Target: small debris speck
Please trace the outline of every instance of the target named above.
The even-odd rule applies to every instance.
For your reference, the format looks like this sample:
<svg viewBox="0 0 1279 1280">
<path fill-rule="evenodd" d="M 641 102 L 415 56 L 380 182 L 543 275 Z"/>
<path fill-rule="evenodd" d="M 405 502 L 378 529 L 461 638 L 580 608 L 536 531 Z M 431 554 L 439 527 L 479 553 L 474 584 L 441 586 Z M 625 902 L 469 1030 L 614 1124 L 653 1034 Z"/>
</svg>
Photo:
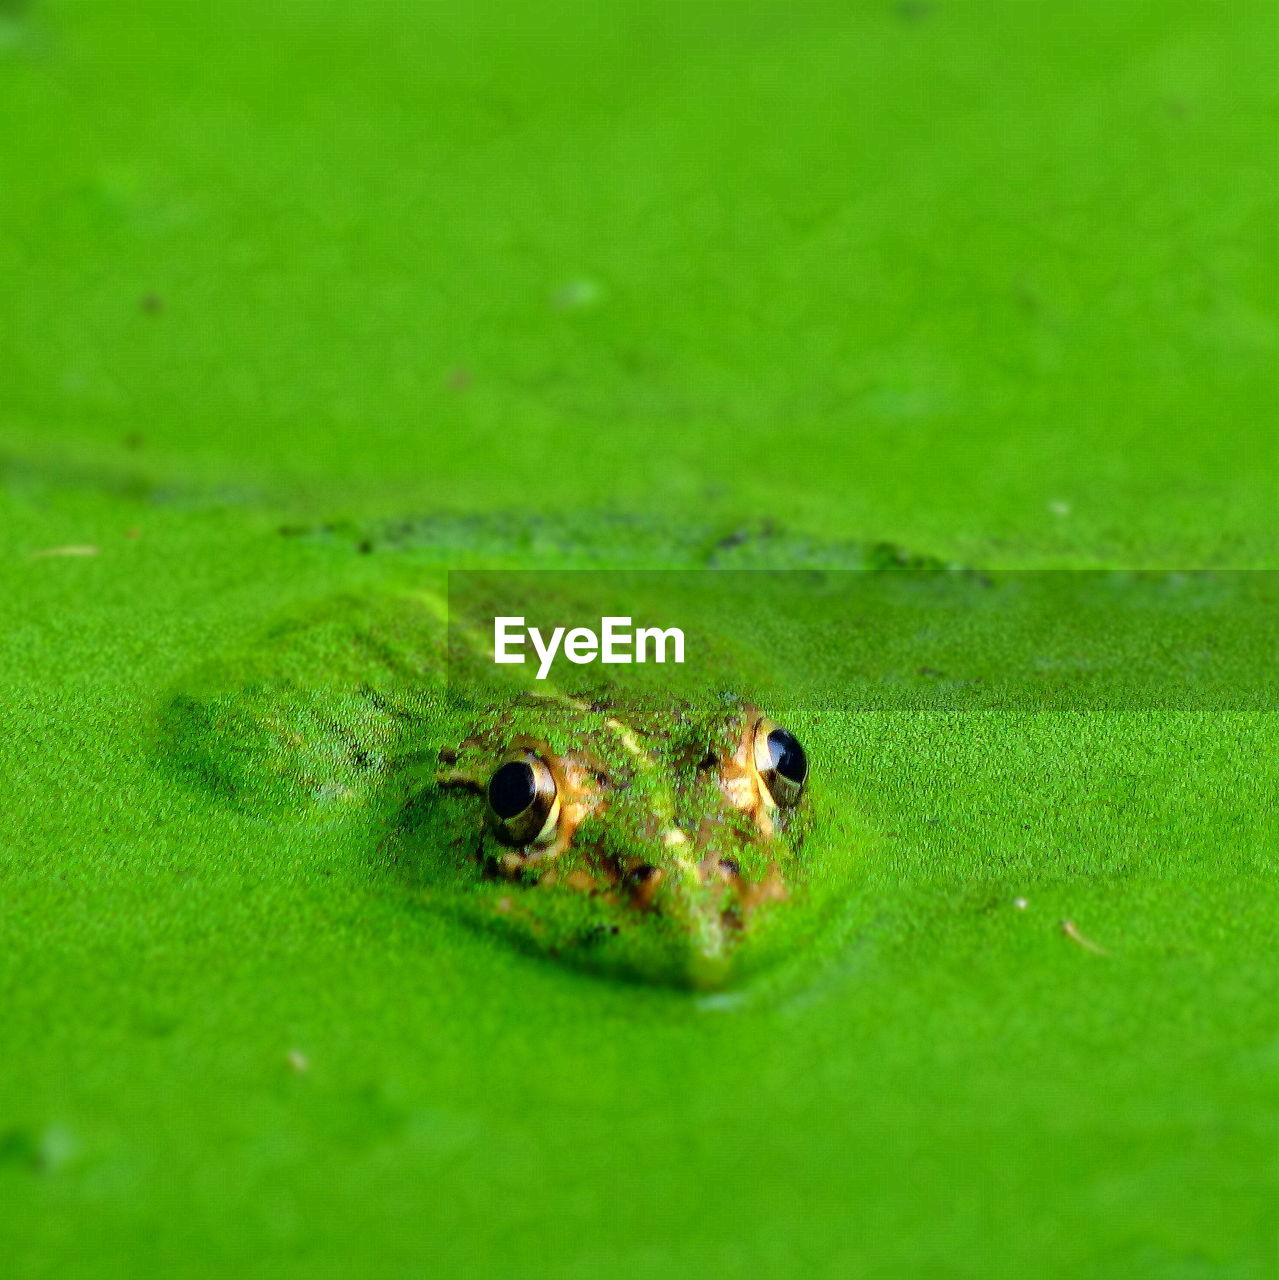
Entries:
<svg viewBox="0 0 1279 1280">
<path fill-rule="evenodd" d="M 143 312 L 150 315 L 155 315 L 161 313 L 164 308 L 164 301 L 157 293 L 148 293 L 140 300 L 140 305 Z"/>
<path fill-rule="evenodd" d="M 304 1074 L 310 1069 L 309 1057 L 298 1049 L 290 1049 L 286 1055 L 286 1062 L 292 1070 L 299 1074 Z"/>
<path fill-rule="evenodd" d="M 698 997 L 697 1006 L 700 1010 L 711 1012 L 729 1012 L 741 1007 L 746 1003 L 747 995 L 741 991 L 732 991 L 728 992 L 714 992 Z"/>
<path fill-rule="evenodd" d="M 1023 911 L 1027 909 L 1029 905 L 1028 899 L 1019 896 L 1013 899 L 1012 905 L 1016 910 Z"/>
<path fill-rule="evenodd" d="M 450 390 L 460 392 L 471 388 L 473 377 L 469 369 L 462 367 L 457 367 L 450 371 L 447 378 L 447 384 Z"/>
<path fill-rule="evenodd" d="M 1086 950 L 1098 955 L 1107 955 L 1106 950 L 1083 935 L 1072 920 L 1067 919 L 1060 922 L 1062 933 L 1068 938 Z"/>
<path fill-rule="evenodd" d="M 54 1125 L 47 1128 L 41 1138 L 34 1160 L 35 1167 L 41 1172 L 55 1173 L 71 1162 L 79 1152 L 80 1144 L 74 1133 L 63 1126 Z"/>
<path fill-rule="evenodd" d="M 71 558 L 80 557 L 91 557 L 99 554 L 99 549 L 96 545 L 88 544 L 72 544 L 41 549 L 33 553 L 33 558 L 39 559 L 48 558 L 67 557 Z"/>
<path fill-rule="evenodd" d="M 1064 518 L 1070 515 L 1072 508 L 1070 503 L 1062 500 L 1053 500 L 1048 503 L 1048 509 L 1050 513 L 1059 518 Z"/>
<path fill-rule="evenodd" d="M 131 540 L 135 540 L 141 538 L 141 530 L 136 527 L 128 527 L 124 533 L 124 537 Z"/>
<path fill-rule="evenodd" d="M 599 303 L 603 296 L 603 290 L 596 281 L 584 277 L 563 283 L 552 295 L 552 303 L 558 310 L 579 310 L 591 307 Z"/>
</svg>

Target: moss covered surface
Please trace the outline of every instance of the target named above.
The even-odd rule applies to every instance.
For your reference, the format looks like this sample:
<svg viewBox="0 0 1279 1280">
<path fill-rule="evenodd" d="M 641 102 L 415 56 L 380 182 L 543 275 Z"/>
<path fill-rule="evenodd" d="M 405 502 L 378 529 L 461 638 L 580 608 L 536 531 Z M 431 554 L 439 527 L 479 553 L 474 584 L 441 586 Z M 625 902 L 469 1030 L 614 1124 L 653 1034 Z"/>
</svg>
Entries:
<svg viewBox="0 0 1279 1280">
<path fill-rule="evenodd" d="M 1210 633 L 1172 608 L 1187 698 L 1164 696 L 1099 643 L 1103 697 L 1043 703 L 1044 671 L 1009 659 L 1040 651 L 988 626 L 976 651 L 924 629 L 881 651 L 861 632 L 823 625 L 815 650 L 763 663 L 819 768 L 828 839 L 857 850 L 836 921 L 771 978 L 708 994 L 612 982 L 539 959 L 425 908 L 378 855 L 377 815 L 340 797 L 407 744 L 392 702 L 363 703 L 359 758 L 334 747 L 295 682 L 319 662 L 334 680 L 376 681 L 385 664 L 324 636 L 322 602 L 442 588 L 447 567 L 881 565 L 1265 567 L 1275 558 L 1274 5 L 1263 3 L 749 5 L 534 5 L 90 4 L 0 4 L 0 592 L 8 607 L 0 644 L 0 1051 L 0 1244 L 18 1274 L 879 1274 L 1262 1277 L 1274 1267 L 1279 1138 L 1276 739 L 1261 609 L 1224 612 L 1215 638 L 1241 679 L 1213 683 Z M 336 786 L 318 804 L 280 756 L 276 787 L 213 769 L 190 720 L 220 687 L 256 688 Z M 992 706 L 964 692 L 979 675 L 1004 681 Z M 832 676 L 894 696 L 841 701 Z"/>
</svg>

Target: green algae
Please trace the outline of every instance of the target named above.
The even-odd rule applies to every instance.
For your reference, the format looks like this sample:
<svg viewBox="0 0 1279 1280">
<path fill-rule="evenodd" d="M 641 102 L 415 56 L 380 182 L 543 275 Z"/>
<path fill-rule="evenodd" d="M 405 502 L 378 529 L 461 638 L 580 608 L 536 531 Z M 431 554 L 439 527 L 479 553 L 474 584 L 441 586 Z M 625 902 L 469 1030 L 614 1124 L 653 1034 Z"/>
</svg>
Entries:
<svg viewBox="0 0 1279 1280">
<path fill-rule="evenodd" d="M 0 1048 L 0 1246 L 16 1275 L 652 1274 L 1261 1277 L 1273 1272 L 1279 1057 L 1275 1023 L 1275 721 L 1264 691 L 1274 644 L 1247 614 L 1216 623 L 1223 681 L 1196 660 L 1211 632 L 1161 605 L 1196 697 L 1179 706 L 1097 643 L 1090 668 L 1011 666 L 1035 649 L 990 627 L 931 636 L 922 611 L 896 605 L 904 637 L 822 632 L 820 665 L 857 680 L 857 701 L 833 693 L 798 659 L 765 669 L 822 769 L 831 840 L 861 860 L 829 926 L 769 979 L 705 995 L 613 982 L 534 958 L 424 906 L 382 843 L 381 770 L 408 748 L 399 676 L 344 705 L 373 762 L 331 743 L 298 774 L 278 736 L 246 772 L 210 767 L 245 726 L 207 718 L 258 679 L 253 714 L 298 695 L 297 735 L 324 743 L 324 699 L 263 635 L 332 601 L 406 591 L 418 567 L 861 566 L 876 544 L 973 568 L 1275 566 L 1274 4 L 1076 3 L 782 5 L 524 5 L 112 4 L 0 4 L 0 588 L 8 609 L 0 640 Z M 977 678 L 1003 682 L 999 699 L 971 708 Z"/>
<path fill-rule="evenodd" d="M 0 1172 L 27 1214 L 25 1257 L 63 1256 L 92 1271 L 115 1269 L 29 1225 L 68 1202 L 90 1238 L 145 1271 L 218 1235 L 225 1250 L 196 1269 L 299 1256 L 322 1269 L 371 1254 L 342 1224 L 374 1220 L 453 1260 L 501 1272 L 524 1227 L 491 1201 L 538 1177 L 565 1193 L 596 1185 L 617 1142 L 639 1152 L 624 1184 L 632 1205 L 601 1249 L 634 1257 L 692 1148 L 711 1208 L 745 1207 L 796 1249 L 817 1238 L 832 1269 L 873 1258 L 900 1270 L 955 1244 L 972 1214 L 1014 1214 L 1083 1228 L 1060 1201 L 1124 1184 L 1122 1207 L 1073 1246 L 1077 1258 L 1122 1247 L 1130 1222 L 1174 1252 L 1212 1238 L 1222 1263 L 1261 1255 L 1273 1144 L 1268 939 L 1275 848 L 1273 713 L 1261 698 L 1227 698 L 1209 681 L 1179 706 L 1126 662 L 1090 669 L 1055 706 L 1041 704 L 1041 669 L 1002 661 L 1053 650 L 1010 644 L 998 610 L 977 631 L 939 629 L 937 596 L 987 600 L 1001 591 L 964 575 L 878 576 L 885 631 L 846 630 L 847 654 L 820 628 L 823 665 L 768 642 L 754 660 L 787 699 L 778 709 L 810 749 L 820 821 L 813 847 L 847 855 L 828 914 L 770 973 L 706 996 L 621 984 L 530 956 L 424 897 L 431 817 L 395 806 L 428 764 L 433 689 L 420 687 L 440 619 L 412 594 L 420 564 L 280 534 L 272 519 L 152 508 L 71 494 L 38 509 L 14 502 L 5 579 L 28 607 L 5 637 L 8 733 L 2 749 L 11 793 L 6 879 L 8 1081 L 2 1093 L 18 1153 Z M 836 1225 L 872 1214 L 897 1223 L 922 1150 L 940 1169 L 924 1190 L 952 1210 L 892 1241 L 839 1243 Z M 224 761 L 224 747 L 296 700 L 288 731 L 319 747 L 300 754 L 270 734 L 250 771 L 192 766 L 192 758 Z M 731 1134 L 788 1167 L 805 1203 L 777 1208 L 775 1180 L 742 1171 Z M 604 1209 L 591 1195 L 547 1245 L 567 1266 Z M 1146 618 L 1176 617 L 1167 581 L 1128 578 Z M 1268 671 L 1266 614 L 1240 610 L 1235 648 L 1251 634 L 1253 671 Z M 1195 588 L 1216 633 L 1231 635 L 1219 600 L 1255 579 Z M 463 1236 L 420 1221 L 422 1186 L 462 1217 Z M 72 532 L 98 539 L 97 557 L 30 557 Z M 948 1171 L 978 1168 L 989 1190 L 956 1206 Z M 841 595 L 816 593 L 798 629 L 849 612 Z M 1004 671 L 1004 697 L 975 706 L 970 679 Z M 55 1130 L 74 1154 L 56 1166 L 27 1158 Z M 299 1215 L 286 1230 L 270 1217 L 282 1180 Z M 1032 1266 L 1037 1237 L 1013 1234 L 1012 1267 Z M 663 1265 L 686 1266 L 688 1243 L 663 1242 Z M 1020 1140 L 1025 1131 L 1055 1135 L 1049 1159 Z M 725 1247 L 689 1219 L 698 1250 Z M 334 1178 L 359 1181 L 333 1209 Z M 1104 574 L 1063 608 L 1110 586 Z M 1193 1168 L 1198 1206 L 1179 1191 Z M 1061 933 L 1062 919 L 1104 955 Z M 765 576 L 781 597 L 793 575 Z M 1176 1233 L 1156 1225 L 1175 1206 Z"/>
</svg>

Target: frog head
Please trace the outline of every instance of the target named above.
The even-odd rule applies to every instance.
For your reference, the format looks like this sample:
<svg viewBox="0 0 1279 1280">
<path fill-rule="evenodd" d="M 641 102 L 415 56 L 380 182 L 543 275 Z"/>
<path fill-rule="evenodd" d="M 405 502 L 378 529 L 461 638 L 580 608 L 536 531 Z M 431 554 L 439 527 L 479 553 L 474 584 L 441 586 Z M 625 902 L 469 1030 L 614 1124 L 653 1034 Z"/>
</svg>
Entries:
<svg viewBox="0 0 1279 1280">
<path fill-rule="evenodd" d="M 752 704 L 726 695 L 709 706 L 616 697 L 588 698 L 525 692 L 481 717 L 463 742 L 441 750 L 436 785 L 452 802 L 453 849 L 490 888 L 491 909 L 546 950 L 604 952 L 629 972 L 712 985 L 727 975 L 740 942 L 791 894 L 798 875 L 808 763 L 798 739 Z"/>
</svg>

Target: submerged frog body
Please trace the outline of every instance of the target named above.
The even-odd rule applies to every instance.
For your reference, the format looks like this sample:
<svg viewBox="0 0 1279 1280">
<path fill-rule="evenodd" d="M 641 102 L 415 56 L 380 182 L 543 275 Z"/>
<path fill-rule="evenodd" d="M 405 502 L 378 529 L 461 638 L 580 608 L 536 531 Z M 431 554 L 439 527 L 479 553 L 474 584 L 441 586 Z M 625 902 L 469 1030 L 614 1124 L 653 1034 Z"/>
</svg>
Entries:
<svg viewBox="0 0 1279 1280">
<path fill-rule="evenodd" d="M 732 696 L 606 682 L 579 696 L 492 680 L 493 663 L 476 631 L 446 681 L 440 597 L 417 590 L 337 598 L 271 628 L 259 641 L 191 672 L 166 707 L 165 757 L 221 800 L 279 822 L 349 822 L 350 838 L 378 868 L 410 890 L 416 903 L 501 933 L 526 949 L 609 974 L 684 985 L 713 986 L 795 950 L 817 920 L 812 889 L 831 878 L 809 868 L 816 849 L 800 851 L 809 820 L 808 761 L 798 739 L 751 702 Z"/>
<path fill-rule="evenodd" d="M 621 935 L 619 959 L 627 970 L 704 984 L 722 980 L 732 968 L 736 947 L 762 916 L 786 900 L 798 880 L 808 762 L 799 740 L 751 704 L 725 697 L 706 710 L 681 701 L 523 693 L 486 718 L 460 744 L 442 749 L 435 785 L 453 801 L 448 829 L 455 858 L 467 858 L 489 882 L 509 882 L 514 893 L 498 893 L 493 908 L 522 922 L 536 939 L 544 918 L 562 925 L 559 947 L 599 948 Z M 555 922 L 552 898 L 566 919 Z M 636 949 L 633 941 L 644 934 L 649 944 Z"/>
</svg>

